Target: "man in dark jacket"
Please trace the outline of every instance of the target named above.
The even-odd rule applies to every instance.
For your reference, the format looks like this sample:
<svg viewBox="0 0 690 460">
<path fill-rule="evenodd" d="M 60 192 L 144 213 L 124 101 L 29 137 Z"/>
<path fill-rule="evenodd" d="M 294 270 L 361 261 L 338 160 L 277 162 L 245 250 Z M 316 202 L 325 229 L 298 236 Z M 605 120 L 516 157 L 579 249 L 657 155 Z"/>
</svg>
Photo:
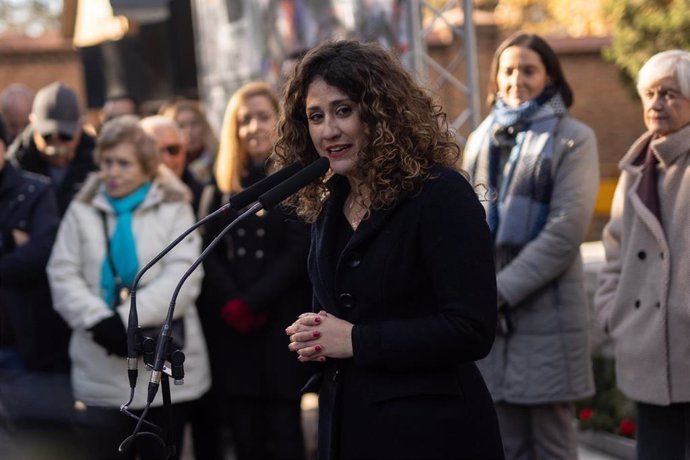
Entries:
<svg viewBox="0 0 690 460">
<path fill-rule="evenodd" d="M 36 174 L 18 170 L 4 160 L 4 145 L 0 140 L 0 369 L 13 367 L 28 371 L 55 372 L 67 373 L 69 369 L 67 350 L 69 329 L 53 309 L 45 269 L 52 248 L 59 222 L 56 200 L 51 190 L 49 180 Z"/>
<path fill-rule="evenodd" d="M 20 441 L 12 447 L 18 451 L 7 454 L 31 457 L 33 449 L 64 452 L 67 459 L 74 450 L 75 443 L 71 436 L 73 399 L 70 388 L 68 345 L 71 331 L 54 309 L 45 270 L 60 220 L 57 204 L 49 178 L 17 169 L 5 160 L 5 143 L 0 139 L 0 425 Z M 3 130 L 0 121 L 0 137 Z"/>
<path fill-rule="evenodd" d="M 7 158 L 14 167 L 46 176 L 51 178 L 57 199 L 60 216 L 63 215 L 72 198 L 81 187 L 88 173 L 97 169 L 92 154 L 95 144 L 94 139 L 83 131 L 81 113 L 75 92 L 70 88 L 59 82 L 55 82 L 39 90 L 35 96 L 30 117 L 31 122 L 8 149 Z"/>
</svg>

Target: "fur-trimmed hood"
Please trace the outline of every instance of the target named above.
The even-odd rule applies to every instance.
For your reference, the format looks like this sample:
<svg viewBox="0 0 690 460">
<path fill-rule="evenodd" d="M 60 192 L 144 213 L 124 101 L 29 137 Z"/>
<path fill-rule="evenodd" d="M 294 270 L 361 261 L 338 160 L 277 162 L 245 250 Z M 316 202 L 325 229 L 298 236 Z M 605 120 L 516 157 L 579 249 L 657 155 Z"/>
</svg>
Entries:
<svg viewBox="0 0 690 460">
<path fill-rule="evenodd" d="M 181 202 L 190 203 L 192 198 L 191 192 L 185 184 L 178 178 L 174 174 L 169 168 L 161 164 L 158 168 L 153 179 L 153 185 L 142 206 L 147 206 L 163 202 Z M 88 176 L 87 180 L 82 188 L 75 197 L 76 200 L 86 203 L 97 204 L 93 202 L 101 195 L 103 181 L 100 172 L 94 172 Z"/>
</svg>

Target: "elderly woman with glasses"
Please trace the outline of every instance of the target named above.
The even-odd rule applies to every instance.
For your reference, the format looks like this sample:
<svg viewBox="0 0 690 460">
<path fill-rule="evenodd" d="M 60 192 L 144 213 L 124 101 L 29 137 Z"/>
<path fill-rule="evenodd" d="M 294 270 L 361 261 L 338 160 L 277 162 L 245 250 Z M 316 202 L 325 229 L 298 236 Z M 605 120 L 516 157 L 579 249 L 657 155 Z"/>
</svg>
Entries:
<svg viewBox="0 0 690 460">
<path fill-rule="evenodd" d="M 129 315 L 130 299 L 122 297 L 123 287 L 130 287 L 138 271 L 194 222 L 188 190 L 168 169 L 160 166 L 160 154 L 155 141 L 144 132 L 134 116 L 121 116 L 105 124 L 98 137 L 95 156 L 101 172 L 91 176 L 70 205 L 60 227 L 47 269 L 55 308 L 73 330 L 69 350 L 72 366 L 72 382 L 75 398 L 83 403 L 86 433 L 83 440 L 88 446 L 89 458 L 133 458 L 136 452 L 144 459 L 162 458 L 159 447 L 151 438 L 135 439 L 134 450 L 118 454 L 118 445 L 133 432 L 135 421 L 120 413 L 120 405 L 127 400 L 130 391 L 127 376 L 127 343 L 125 327 Z M 198 398 L 209 388 L 209 367 L 206 349 L 194 302 L 200 290 L 202 271 L 195 270 L 178 294 L 174 317 L 182 320 L 184 327 L 185 385 L 172 387 L 173 427 L 168 427 L 179 451 L 189 403 Z M 139 326 L 159 328 L 166 317 L 171 296 L 180 279 L 200 253 L 200 237 L 193 233 L 142 276 L 137 290 Z M 166 416 L 160 391 L 146 419 L 164 427 Z M 146 392 L 141 388 L 129 407 L 136 411 L 145 407 Z"/>
<path fill-rule="evenodd" d="M 606 263 L 600 275 L 595 304 L 601 326 L 614 341 L 617 384 L 626 395 L 636 402 L 638 459 L 687 458 L 690 454 L 690 341 L 690 282 L 690 208 L 687 203 L 690 192 L 690 51 L 670 50 L 655 54 L 640 68 L 637 85 L 647 130 L 630 148 L 619 163 L 621 173 L 613 200 L 610 220 L 604 230 L 602 238 L 606 252 Z"/>
</svg>

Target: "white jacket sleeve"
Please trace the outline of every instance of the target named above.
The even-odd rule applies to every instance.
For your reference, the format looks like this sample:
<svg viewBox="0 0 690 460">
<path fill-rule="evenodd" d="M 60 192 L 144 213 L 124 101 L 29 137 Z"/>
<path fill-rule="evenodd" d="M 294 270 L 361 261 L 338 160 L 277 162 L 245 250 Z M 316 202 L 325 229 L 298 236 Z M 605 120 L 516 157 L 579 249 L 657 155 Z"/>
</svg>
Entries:
<svg viewBox="0 0 690 460">
<path fill-rule="evenodd" d="M 97 293 L 98 289 L 90 285 L 83 273 L 86 265 L 85 252 L 88 247 L 85 243 L 87 226 L 82 222 L 80 216 L 89 211 L 88 206 L 80 202 L 73 201 L 62 220 L 47 268 L 53 300 L 54 309 L 62 316 L 72 329 L 87 329 L 113 313 L 105 302 Z"/>
</svg>

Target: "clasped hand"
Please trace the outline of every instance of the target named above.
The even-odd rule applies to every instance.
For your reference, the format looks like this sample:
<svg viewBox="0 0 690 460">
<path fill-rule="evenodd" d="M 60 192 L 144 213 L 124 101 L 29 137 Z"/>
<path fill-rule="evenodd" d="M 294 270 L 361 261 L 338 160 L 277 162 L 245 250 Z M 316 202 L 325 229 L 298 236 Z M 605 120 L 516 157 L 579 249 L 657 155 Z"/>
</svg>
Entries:
<svg viewBox="0 0 690 460">
<path fill-rule="evenodd" d="M 285 330 L 290 339 L 289 349 L 297 353 L 299 361 L 304 362 L 312 361 L 323 362 L 328 358 L 349 358 L 353 356 L 353 352 L 351 335 L 353 324 L 338 318 L 322 310 L 318 313 L 302 313 L 296 321 Z"/>
</svg>

